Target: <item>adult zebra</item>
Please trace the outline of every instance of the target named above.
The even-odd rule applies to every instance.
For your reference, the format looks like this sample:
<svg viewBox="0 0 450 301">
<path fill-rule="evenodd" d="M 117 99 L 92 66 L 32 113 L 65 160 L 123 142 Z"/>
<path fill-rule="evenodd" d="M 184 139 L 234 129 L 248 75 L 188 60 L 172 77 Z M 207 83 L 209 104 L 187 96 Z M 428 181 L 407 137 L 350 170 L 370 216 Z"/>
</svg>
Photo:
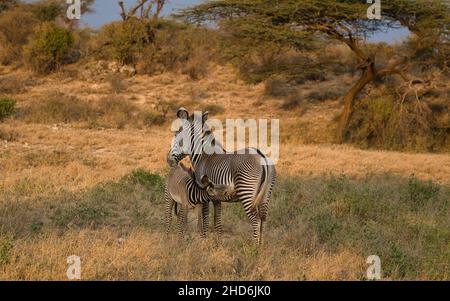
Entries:
<svg viewBox="0 0 450 301">
<path fill-rule="evenodd" d="M 193 167 L 196 172 L 195 177 L 197 184 L 202 188 L 201 178 L 206 175 L 213 183 L 232 186 L 235 191 L 235 197 L 232 201 L 239 201 L 243 204 L 246 214 L 250 221 L 253 229 L 253 237 L 260 245 L 262 241 L 263 225 L 266 219 L 269 199 L 275 182 L 276 172 L 274 166 L 269 161 L 259 150 L 250 148 L 236 152 L 226 152 L 222 146 L 216 140 L 212 132 L 206 123 L 208 116 L 208 112 L 190 115 L 186 109 L 180 108 L 177 113 L 177 117 L 182 121 L 179 128 L 176 132 L 167 160 L 170 166 L 174 166 L 186 156 L 189 156 Z M 215 220 L 220 220 L 220 202 L 214 202 Z M 222 228 L 216 222 L 216 228 Z"/>
</svg>

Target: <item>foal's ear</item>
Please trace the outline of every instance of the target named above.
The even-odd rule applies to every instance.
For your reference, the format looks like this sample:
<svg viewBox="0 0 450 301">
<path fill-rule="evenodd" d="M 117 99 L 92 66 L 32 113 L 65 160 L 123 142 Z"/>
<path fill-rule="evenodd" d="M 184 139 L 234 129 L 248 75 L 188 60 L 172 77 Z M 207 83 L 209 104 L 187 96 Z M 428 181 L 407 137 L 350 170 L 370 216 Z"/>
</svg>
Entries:
<svg viewBox="0 0 450 301">
<path fill-rule="evenodd" d="M 180 119 L 188 119 L 189 117 L 188 111 L 183 107 L 182 107 L 178 109 L 177 113 L 177 117 Z"/>
<path fill-rule="evenodd" d="M 202 122 L 204 123 L 208 120 L 209 112 L 210 111 L 205 111 L 204 113 L 203 111 L 202 118 Z"/>
<path fill-rule="evenodd" d="M 193 168 L 192 167 L 190 164 L 188 165 L 185 160 L 183 160 L 179 162 L 178 165 L 186 172 L 192 177 L 194 178 L 195 177 Z"/>
<path fill-rule="evenodd" d="M 214 186 L 212 182 L 209 179 L 207 175 L 203 175 L 201 179 L 202 186 L 203 184 L 205 188 L 206 187 L 210 187 L 209 186 L 213 187 Z"/>
</svg>

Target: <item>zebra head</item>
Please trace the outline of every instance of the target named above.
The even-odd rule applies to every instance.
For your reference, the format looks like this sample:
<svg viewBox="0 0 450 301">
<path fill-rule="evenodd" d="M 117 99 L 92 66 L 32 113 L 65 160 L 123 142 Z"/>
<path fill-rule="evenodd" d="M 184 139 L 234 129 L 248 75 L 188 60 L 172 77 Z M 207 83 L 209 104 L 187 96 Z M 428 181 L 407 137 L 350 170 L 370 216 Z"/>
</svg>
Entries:
<svg viewBox="0 0 450 301">
<path fill-rule="evenodd" d="M 208 118 L 208 112 L 189 114 L 187 110 L 181 107 L 177 112 L 177 121 L 174 122 L 175 128 L 171 128 L 175 131 L 175 136 L 173 139 L 171 147 L 167 157 L 167 162 L 171 167 L 175 166 L 183 159 L 187 156 L 190 156 L 193 163 L 196 155 L 200 155 L 203 151 L 203 140 L 204 130 L 206 127 L 205 123 Z"/>
</svg>

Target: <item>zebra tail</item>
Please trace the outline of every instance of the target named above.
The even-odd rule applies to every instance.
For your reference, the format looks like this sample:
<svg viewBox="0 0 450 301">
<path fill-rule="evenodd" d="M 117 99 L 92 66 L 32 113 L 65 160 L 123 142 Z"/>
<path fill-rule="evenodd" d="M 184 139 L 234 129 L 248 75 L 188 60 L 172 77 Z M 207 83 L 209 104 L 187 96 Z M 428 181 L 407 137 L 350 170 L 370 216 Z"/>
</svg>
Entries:
<svg viewBox="0 0 450 301">
<path fill-rule="evenodd" d="M 265 164 L 263 164 L 264 172 L 264 178 L 260 186 L 259 192 L 257 195 L 253 204 L 253 206 L 257 211 L 260 216 L 261 214 L 260 209 L 260 205 L 265 201 L 270 191 L 271 188 L 272 190 L 273 183 L 275 176 L 275 169 L 273 165 L 269 163 L 267 158 L 261 153 L 260 154 L 265 161 Z M 264 218 L 264 216 L 260 217 Z"/>
</svg>

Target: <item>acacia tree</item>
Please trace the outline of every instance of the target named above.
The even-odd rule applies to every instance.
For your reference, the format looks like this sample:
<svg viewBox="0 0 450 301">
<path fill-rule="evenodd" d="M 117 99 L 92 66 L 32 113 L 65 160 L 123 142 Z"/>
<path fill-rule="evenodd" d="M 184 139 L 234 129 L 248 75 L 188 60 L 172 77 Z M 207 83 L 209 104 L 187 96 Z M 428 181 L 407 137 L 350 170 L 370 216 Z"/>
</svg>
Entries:
<svg viewBox="0 0 450 301">
<path fill-rule="evenodd" d="M 224 29 L 230 31 L 237 37 L 246 37 L 241 41 L 253 43 L 262 39 L 289 46 L 298 49 L 305 46 L 302 40 L 311 35 L 321 35 L 329 39 L 336 40 L 348 46 L 353 53 L 357 60 L 360 73 L 359 79 L 351 86 L 343 98 L 344 104 L 338 127 L 337 141 L 342 144 L 346 138 L 347 128 L 359 94 L 367 85 L 379 78 L 395 74 L 400 75 L 403 79 L 412 83 L 421 82 L 420 79 L 409 78 L 407 71 L 413 58 L 419 55 L 426 56 L 440 55 L 447 57 L 450 19 L 448 2 L 441 0 L 397 0 L 383 1 L 382 6 L 383 20 L 368 20 L 367 15 L 368 4 L 364 1 L 358 0 L 276 0 L 215 0 L 185 10 L 179 15 L 189 22 L 198 23 L 209 23 L 214 22 Z M 413 50 L 396 53 L 388 63 L 382 64 L 377 59 L 377 53 L 366 42 L 365 38 L 378 32 L 405 26 L 414 34 L 414 45 Z M 448 59 L 445 63 L 448 68 Z"/>
<path fill-rule="evenodd" d="M 138 0 L 136 4 L 129 9 L 127 13 L 123 1 L 119 1 L 118 3 L 121 9 L 121 18 L 125 21 L 132 17 L 136 17 L 143 20 L 152 20 L 150 19 L 156 20 L 158 19 L 167 1 L 165 0 Z"/>
</svg>

